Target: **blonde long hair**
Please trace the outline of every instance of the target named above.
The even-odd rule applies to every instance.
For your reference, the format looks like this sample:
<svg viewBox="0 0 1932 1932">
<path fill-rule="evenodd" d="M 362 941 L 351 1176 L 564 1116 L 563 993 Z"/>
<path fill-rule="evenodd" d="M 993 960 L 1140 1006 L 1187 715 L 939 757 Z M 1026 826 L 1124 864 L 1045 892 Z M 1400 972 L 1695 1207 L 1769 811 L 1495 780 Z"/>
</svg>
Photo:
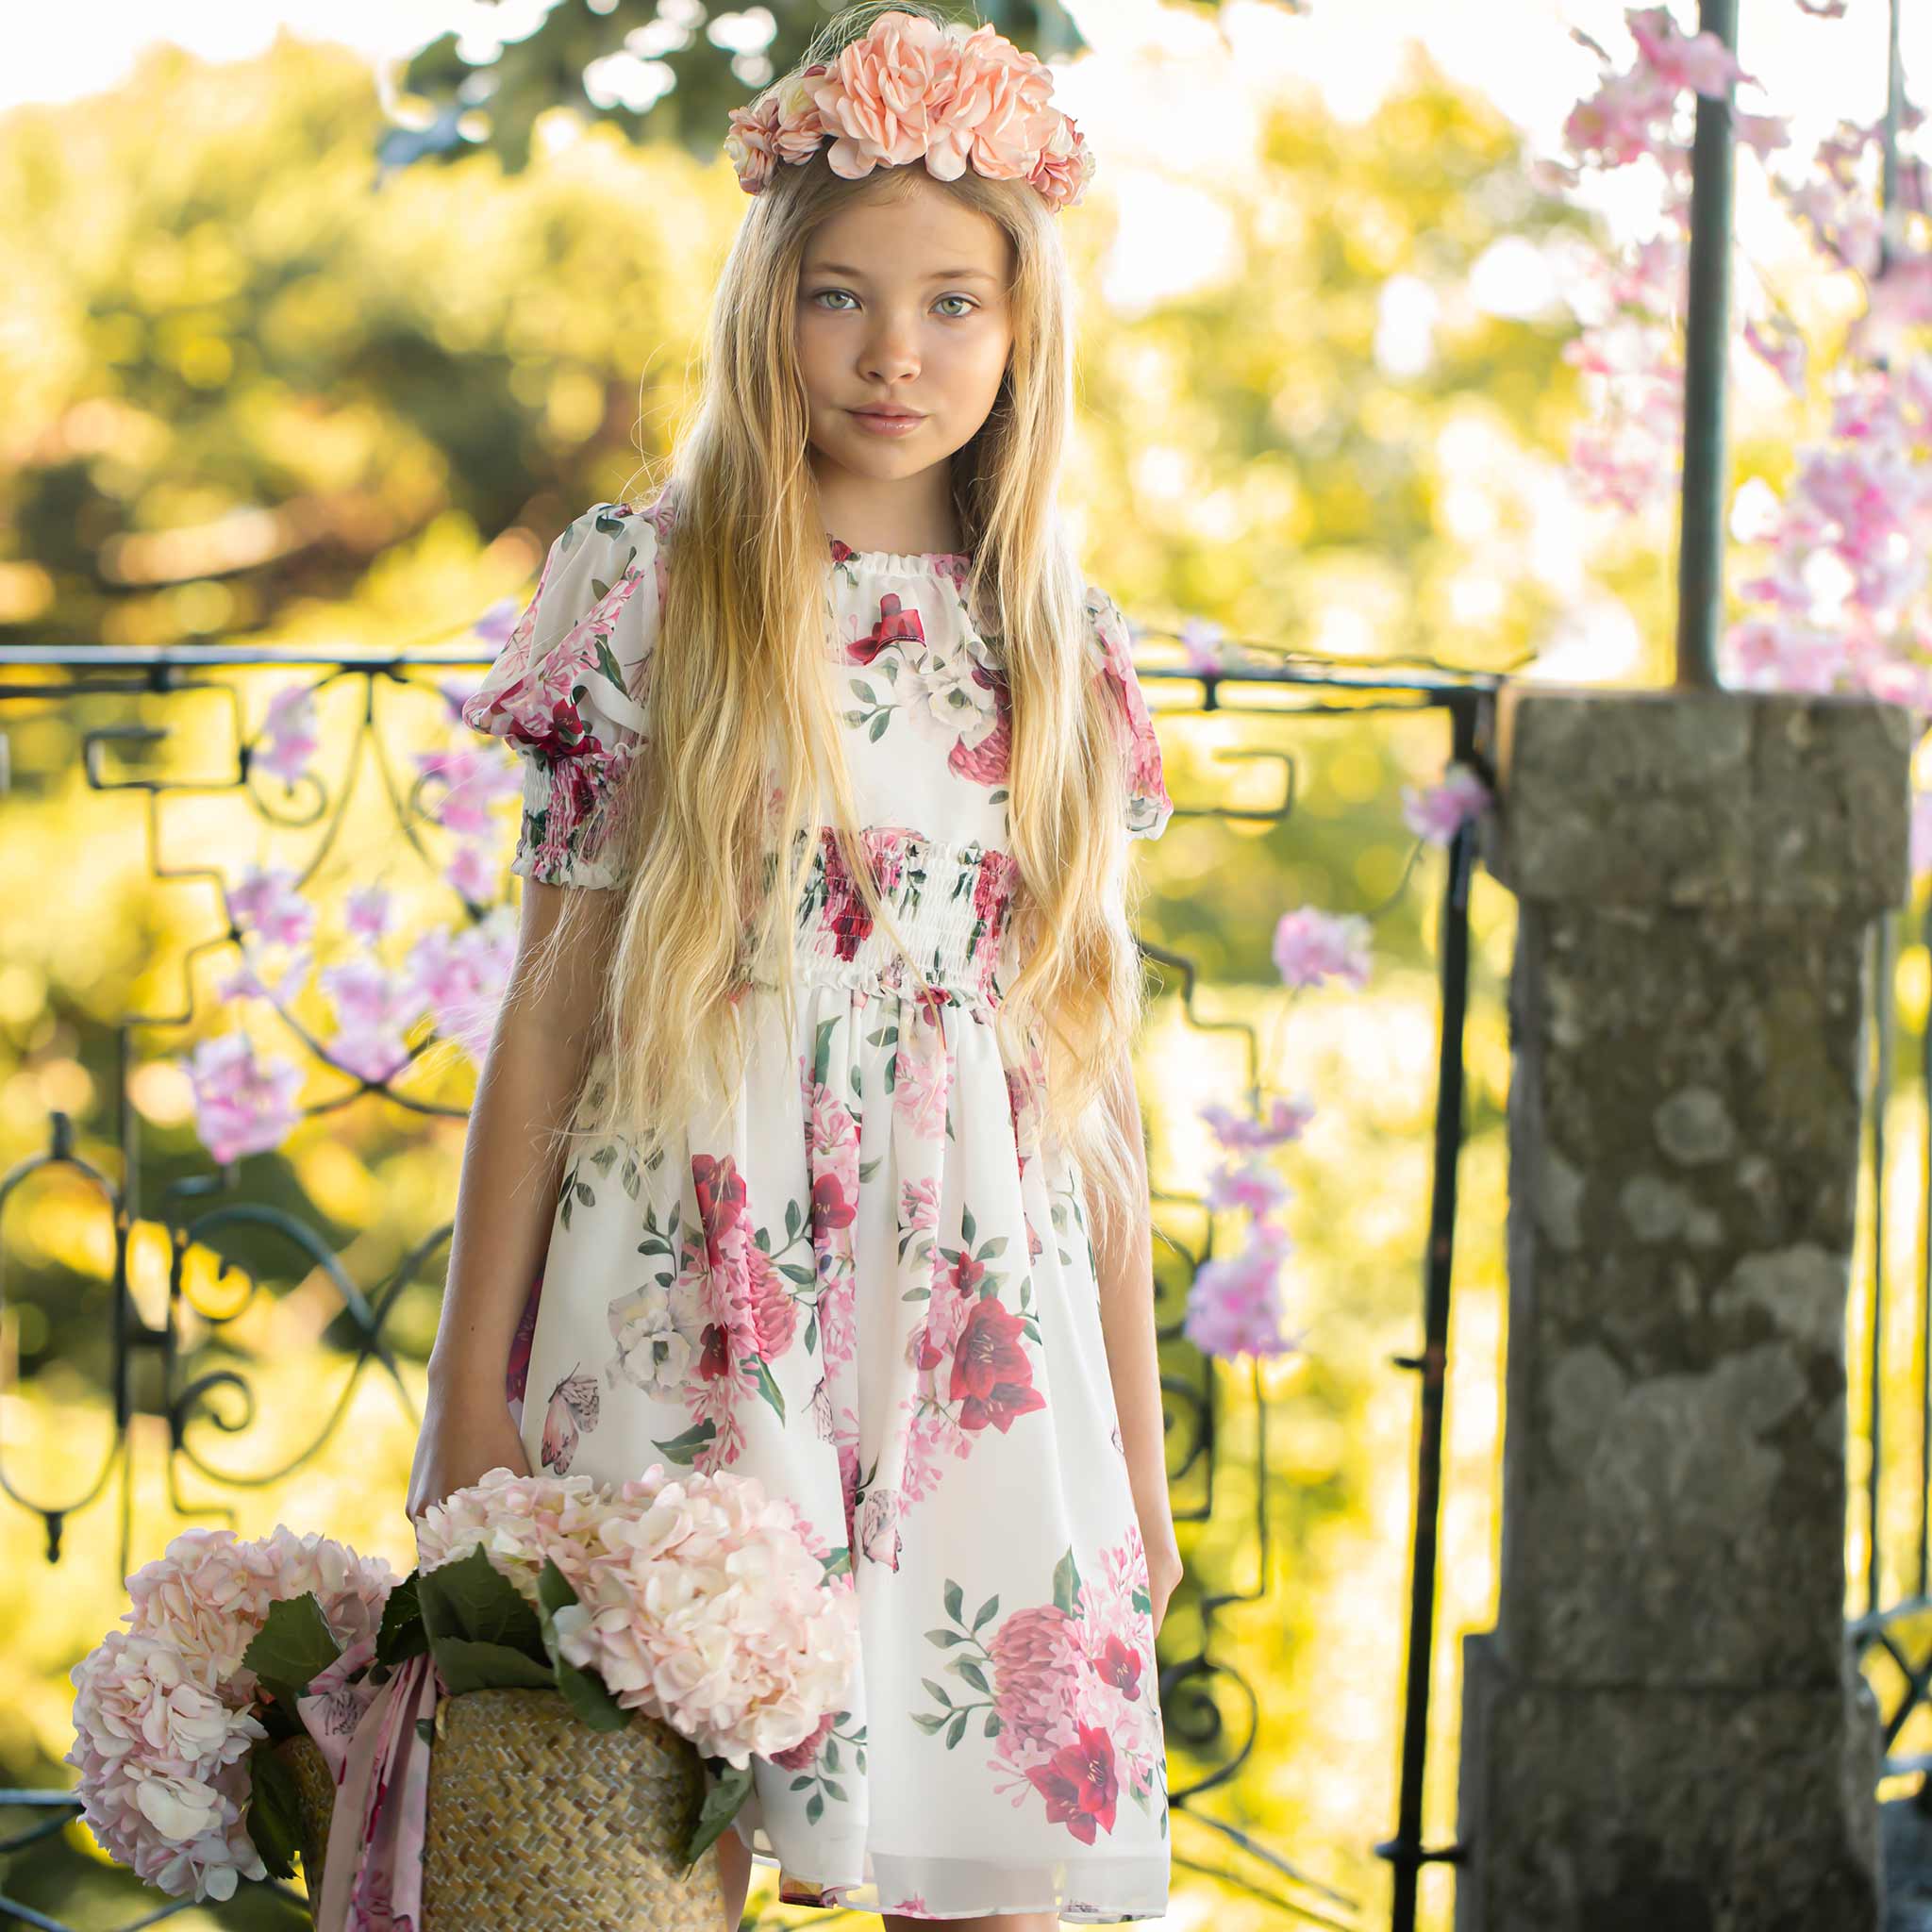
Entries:
<svg viewBox="0 0 1932 1932">
<path fill-rule="evenodd" d="M 665 601 L 647 673 L 649 736 L 628 771 L 608 835 L 624 894 L 595 1026 L 609 1070 L 593 1122 L 563 1129 L 568 1140 L 630 1134 L 645 1161 L 742 1076 L 749 1041 L 739 995 L 749 981 L 794 999 L 793 922 L 824 824 L 874 922 L 898 940 L 860 849 L 838 714 L 824 676 L 827 541 L 808 461 L 808 404 L 792 333 L 803 257 L 814 229 L 855 200 L 897 196 L 900 167 L 851 181 L 830 171 L 824 147 L 806 164 L 782 163 L 747 210 L 715 287 L 696 407 L 648 503 L 672 491 Z M 1070 1148 L 1090 1191 L 1092 1239 L 1105 1243 L 1119 1215 L 1145 1210 L 1133 1149 L 1107 1098 L 1112 1075 L 1144 1014 L 1145 986 L 1132 933 L 1124 768 L 1112 693 L 1094 674 L 1085 642 L 1084 581 L 1055 507 L 1074 402 L 1072 292 L 1056 217 L 1023 180 L 990 180 L 971 169 L 939 187 L 999 225 L 1013 245 L 1014 348 L 995 403 L 978 433 L 951 458 L 955 506 L 973 564 L 963 591 L 981 634 L 1005 663 L 1012 709 L 1008 848 L 1019 868 L 1010 928 L 1024 959 L 997 1017 L 1008 1066 L 1039 1057 L 1041 1145 Z M 829 58 L 886 7 L 866 5 L 828 25 L 807 59 Z M 575 908 L 552 931 L 561 947 L 584 910 Z M 948 17 L 917 0 L 901 9 Z M 791 874 L 773 889 L 783 856 Z"/>
</svg>

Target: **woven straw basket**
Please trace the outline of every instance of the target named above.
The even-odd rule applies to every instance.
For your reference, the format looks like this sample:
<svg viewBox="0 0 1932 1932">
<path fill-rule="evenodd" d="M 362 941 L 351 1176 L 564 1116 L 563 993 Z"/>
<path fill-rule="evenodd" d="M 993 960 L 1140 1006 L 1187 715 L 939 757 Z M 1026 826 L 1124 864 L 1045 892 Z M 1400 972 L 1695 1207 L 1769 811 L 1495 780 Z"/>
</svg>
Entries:
<svg viewBox="0 0 1932 1932">
<path fill-rule="evenodd" d="M 558 1691 L 536 1689 L 485 1689 L 441 1699 L 429 1763 L 421 1932 L 719 1932 L 724 1915 L 724 1891 L 715 1844 L 691 1865 L 682 1854 L 703 1804 L 707 1774 L 693 1744 L 666 1723 L 637 1713 L 618 1731 L 596 1732 L 575 1718 Z M 296 1777 L 302 1819 L 305 1881 L 311 1900 L 319 1898 L 334 1783 L 320 1754 L 305 1736 L 277 1747 Z"/>
</svg>

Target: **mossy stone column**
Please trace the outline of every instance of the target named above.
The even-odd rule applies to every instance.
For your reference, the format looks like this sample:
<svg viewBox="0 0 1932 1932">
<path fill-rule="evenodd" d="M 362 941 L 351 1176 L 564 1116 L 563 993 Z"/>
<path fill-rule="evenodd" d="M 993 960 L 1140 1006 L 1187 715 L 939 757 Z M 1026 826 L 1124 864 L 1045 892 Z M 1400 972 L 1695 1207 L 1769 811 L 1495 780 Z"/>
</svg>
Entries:
<svg viewBox="0 0 1932 1932">
<path fill-rule="evenodd" d="M 1509 1292 L 1500 1607 L 1494 1630 L 1466 1639 L 1457 1932 L 1873 1932 L 1878 1922 L 1875 1711 L 1850 1661 L 1844 1625 L 1847 1420 L 1844 1326 L 1859 1156 L 1868 946 L 1876 918 L 1907 891 L 1909 716 L 1869 701 L 1809 695 L 1578 690 L 1524 685 L 1506 691 L 1498 718 L 1499 808 L 1490 828 L 1490 867 L 1519 898 L 1520 928 L 1511 988 Z"/>
</svg>

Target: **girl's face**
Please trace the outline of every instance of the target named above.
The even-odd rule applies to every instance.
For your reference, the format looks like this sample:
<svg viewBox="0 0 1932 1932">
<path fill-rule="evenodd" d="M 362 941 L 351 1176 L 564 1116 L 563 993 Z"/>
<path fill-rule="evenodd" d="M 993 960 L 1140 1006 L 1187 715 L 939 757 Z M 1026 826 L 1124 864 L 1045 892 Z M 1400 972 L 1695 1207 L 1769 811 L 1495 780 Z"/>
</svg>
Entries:
<svg viewBox="0 0 1932 1932">
<path fill-rule="evenodd" d="M 814 468 L 824 482 L 830 464 L 858 486 L 902 483 L 943 462 L 979 429 L 995 401 L 1013 339 L 1008 287 L 1013 268 L 1013 245 L 993 220 L 960 205 L 913 164 L 892 172 L 911 177 L 893 189 L 905 198 L 861 200 L 823 224 L 812 235 L 801 268 L 795 341 L 808 401 Z M 919 415 L 908 428 L 880 431 L 854 413 L 868 405 L 886 405 Z"/>
</svg>

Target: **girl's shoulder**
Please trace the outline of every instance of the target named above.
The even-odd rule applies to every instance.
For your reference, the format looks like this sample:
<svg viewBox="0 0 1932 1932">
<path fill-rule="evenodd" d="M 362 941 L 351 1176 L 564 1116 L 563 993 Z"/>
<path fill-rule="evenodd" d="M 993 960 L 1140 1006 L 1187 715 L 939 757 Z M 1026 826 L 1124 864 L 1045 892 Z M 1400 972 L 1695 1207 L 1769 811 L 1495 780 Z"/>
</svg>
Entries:
<svg viewBox="0 0 1932 1932">
<path fill-rule="evenodd" d="M 603 851 L 604 834 L 620 779 L 649 737 L 647 690 L 664 591 L 664 542 L 671 508 L 661 494 L 648 506 L 596 502 L 567 522 L 549 546 L 537 584 L 479 685 L 459 709 L 464 724 L 510 744 L 525 763 L 523 827 L 511 871 L 550 884 L 609 885 L 615 875 Z"/>
<path fill-rule="evenodd" d="M 607 754 L 645 727 L 640 693 L 655 642 L 664 589 L 664 536 L 671 517 L 662 498 L 651 505 L 596 502 L 567 522 L 550 545 L 533 591 L 477 690 L 462 708 L 462 719 L 475 729 L 551 756 L 594 748 Z"/>
</svg>

